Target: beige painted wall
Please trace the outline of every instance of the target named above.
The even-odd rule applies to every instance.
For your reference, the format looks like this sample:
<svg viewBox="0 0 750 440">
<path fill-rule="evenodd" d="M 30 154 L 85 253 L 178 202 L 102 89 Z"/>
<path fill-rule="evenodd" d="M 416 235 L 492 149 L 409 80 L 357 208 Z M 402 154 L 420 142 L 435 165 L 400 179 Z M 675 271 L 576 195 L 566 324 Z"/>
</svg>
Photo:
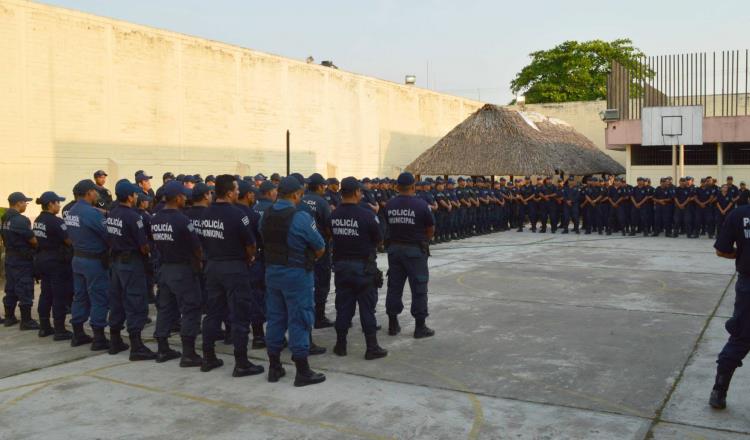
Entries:
<svg viewBox="0 0 750 440">
<path fill-rule="evenodd" d="M 49 188 L 69 197 L 73 183 L 101 168 L 108 171 L 110 190 L 118 178 L 133 178 L 134 170 L 143 169 L 160 179 L 162 172 L 216 174 L 225 172 L 242 175 L 285 171 L 285 130 L 292 131 L 292 170 L 308 174 L 316 171 L 328 176 L 392 176 L 480 106 L 480 102 L 332 69 L 212 41 L 20 0 L 0 0 L 0 125 L 0 205 L 10 192 L 19 190 L 35 197 Z M 605 106 L 603 101 L 525 106 L 530 110 L 565 120 L 603 148 L 605 127 L 597 115 Z M 623 164 L 623 153 L 607 151 Z"/>
<path fill-rule="evenodd" d="M 16 0 L 0 0 L 0 126 L 0 201 L 16 189 L 35 197 L 48 188 L 69 196 L 73 184 L 101 167 L 109 172 L 109 188 L 120 177 L 133 178 L 134 170 L 143 169 L 157 177 L 166 171 L 214 174 L 225 172 L 244 174 L 285 170 L 285 130 L 291 130 L 293 170 L 307 174 L 317 171 L 327 175 L 344 176 L 393 175 L 480 106 L 479 102 L 345 72 L 215 42 L 62 9 Z"/>
</svg>

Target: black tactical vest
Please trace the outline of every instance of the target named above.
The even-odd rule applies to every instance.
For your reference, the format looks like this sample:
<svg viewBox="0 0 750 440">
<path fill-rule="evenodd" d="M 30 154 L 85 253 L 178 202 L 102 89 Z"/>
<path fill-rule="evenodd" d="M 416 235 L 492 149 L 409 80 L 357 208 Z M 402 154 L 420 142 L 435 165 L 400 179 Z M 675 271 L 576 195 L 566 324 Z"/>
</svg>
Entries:
<svg viewBox="0 0 750 440">
<path fill-rule="evenodd" d="M 289 248 L 287 243 L 288 235 L 296 209 L 295 207 L 291 207 L 281 210 L 275 210 L 270 207 L 263 213 L 263 221 L 260 230 L 263 242 L 266 265 L 279 265 L 293 267 L 302 267 L 308 270 L 312 270 L 315 260 L 313 251 L 307 248 L 304 254 L 304 265 L 289 260 Z"/>
</svg>

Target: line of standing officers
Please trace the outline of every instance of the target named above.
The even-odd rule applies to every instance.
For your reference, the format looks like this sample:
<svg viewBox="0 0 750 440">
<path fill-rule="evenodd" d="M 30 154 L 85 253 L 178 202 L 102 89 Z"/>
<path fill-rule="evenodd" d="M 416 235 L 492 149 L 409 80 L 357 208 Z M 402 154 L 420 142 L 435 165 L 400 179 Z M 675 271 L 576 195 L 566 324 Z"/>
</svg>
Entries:
<svg viewBox="0 0 750 440">
<path fill-rule="evenodd" d="M 5 327 L 16 325 L 15 307 L 21 305 L 20 330 L 39 330 L 39 337 L 53 335 L 54 340 L 69 340 L 72 347 L 90 344 L 90 349 L 114 355 L 127 350 L 131 361 L 179 359 L 180 367 L 198 367 L 204 373 L 224 365 L 215 352 L 215 342 L 223 340 L 234 345 L 234 378 L 264 373 L 264 368 L 249 361 L 247 348 L 266 348 L 269 358 L 268 381 L 277 382 L 286 374 L 279 355 L 288 346 L 296 367 L 295 387 L 324 382 L 325 376 L 310 369 L 307 356 L 326 352 L 312 341 L 311 328 L 336 327 L 335 355 L 347 356 L 347 335 L 358 305 L 366 345 L 365 360 L 380 359 L 388 354 L 377 341 L 376 302 L 383 278 L 375 257 L 388 230 L 389 275 L 386 303 L 390 336 L 398 335 L 404 284 L 409 281 L 412 292 L 411 312 L 415 319 L 415 339 L 435 335 L 427 325 L 428 244 L 434 234 L 434 217 L 427 202 L 416 196 L 414 175 L 404 173 L 394 182 L 399 193 L 385 201 L 373 195 L 370 182 L 348 177 L 340 182 L 314 174 L 306 179 L 299 175 L 246 178 L 230 175 L 208 176 L 163 174 L 164 185 L 154 192 L 147 172 L 137 171 L 134 183 L 124 178 L 115 184 L 114 199 L 105 187 L 107 173 L 101 170 L 73 187 L 74 199 L 63 208 L 64 198 L 50 191 L 36 199 L 43 211 L 32 224 L 23 214 L 31 199 L 20 193 L 11 193 L 1 230 L 6 253 Z M 155 284 L 157 313 L 154 334 L 158 346 L 155 352 L 144 343 L 141 335 L 148 319 L 148 302 Z M 331 270 L 335 271 L 336 323 L 325 317 L 325 307 L 330 288 Z M 31 318 L 35 278 L 41 282 L 38 322 Z M 181 335 L 181 352 L 171 348 L 167 338 L 175 331 Z M 202 356 L 196 352 L 196 338 L 202 335 Z M 87 334 L 83 325 L 88 321 L 93 335 Z M 72 332 L 65 325 L 69 313 Z M 127 343 L 121 332 L 127 330 Z"/>
<path fill-rule="evenodd" d="M 713 238 L 733 208 L 747 204 L 750 192 L 743 181 L 738 188 L 730 175 L 721 187 L 713 177 L 704 177 L 697 186 L 692 177 L 683 177 L 675 186 L 671 177 L 662 177 L 658 186 L 653 187 L 649 178 L 637 177 L 635 186 L 628 184 L 624 177 L 606 176 L 587 176 L 582 179 L 570 176 L 566 179 L 550 176 L 533 178 L 527 177 L 507 180 L 504 176 L 494 182 L 483 177 L 448 179 L 440 177 L 416 182 L 417 196 L 426 201 L 434 214 L 436 222 L 435 242 L 439 243 L 494 232 L 515 229 L 520 233 L 527 225 L 532 232 L 575 233 L 610 235 L 615 232 L 631 236 L 635 235 L 677 237 L 681 235 L 691 238 L 707 235 Z"/>
</svg>

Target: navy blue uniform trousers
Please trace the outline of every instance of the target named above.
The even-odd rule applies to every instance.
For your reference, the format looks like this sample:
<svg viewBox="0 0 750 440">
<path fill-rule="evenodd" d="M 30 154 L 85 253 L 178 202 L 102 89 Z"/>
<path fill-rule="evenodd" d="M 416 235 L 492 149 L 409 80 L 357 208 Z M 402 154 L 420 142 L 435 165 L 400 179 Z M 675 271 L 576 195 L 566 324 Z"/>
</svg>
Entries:
<svg viewBox="0 0 750 440">
<path fill-rule="evenodd" d="M 163 263 L 160 268 L 158 279 L 157 308 L 157 316 L 154 337 L 159 338 L 165 338 L 170 336 L 170 332 L 176 322 L 180 321 L 180 335 L 186 337 L 195 337 L 199 334 L 202 304 L 202 291 L 198 275 L 189 263 L 178 264 L 174 263 Z"/>
<path fill-rule="evenodd" d="M 422 319 L 428 317 L 428 288 L 429 274 L 427 261 L 429 256 L 416 244 L 412 245 L 394 243 L 388 247 L 388 260 L 389 264 L 386 303 L 386 311 L 388 315 L 398 315 L 403 311 L 404 307 L 402 299 L 404 287 L 407 279 L 412 293 L 411 312 L 412 316 L 418 319 Z"/>
<path fill-rule="evenodd" d="M 114 329 L 122 329 L 126 320 L 128 334 L 141 332 L 148 316 L 148 303 L 146 271 L 144 265 L 145 261 L 142 257 L 134 256 L 127 260 L 115 259 L 110 269 L 109 301 L 110 305 L 109 326 Z"/>
<path fill-rule="evenodd" d="M 33 265 L 33 260 L 12 256 L 7 256 L 5 263 L 5 291 L 4 304 L 6 307 L 15 308 L 17 304 L 24 306 L 33 306 L 34 292 Z"/>
<path fill-rule="evenodd" d="M 358 304 L 361 325 L 364 333 L 367 335 L 376 333 L 375 306 L 377 302 L 378 291 L 374 284 L 373 274 L 366 273 L 366 262 L 357 260 L 340 260 L 334 263 L 336 295 L 336 309 L 337 313 L 335 327 L 338 332 L 347 332 Z"/>
<path fill-rule="evenodd" d="M 738 367 L 742 366 L 742 361 L 750 350 L 750 276 L 738 274 L 735 290 L 736 294 L 733 313 L 732 317 L 726 321 L 725 327 L 730 336 L 728 341 L 720 353 L 717 362 L 719 369 L 723 371 L 732 370 Z"/>
<path fill-rule="evenodd" d="M 40 318 L 49 319 L 52 310 L 52 317 L 56 320 L 63 320 L 67 313 L 67 309 L 73 288 L 72 272 L 70 264 L 64 260 L 52 258 L 45 259 L 38 259 L 36 263 L 36 268 L 41 280 L 41 291 L 38 304 L 38 313 Z"/>
<path fill-rule="evenodd" d="M 253 310 L 256 306 L 254 297 L 251 290 L 247 262 L 243 260 L 217 261 L 209 260 L 205 268 L 207 300 L 206 309 L 206 315 L 203 320 L 203 348 L 212 348 L 216 340 L 223 339 L 223 334 L 221 330 L 221 323 L 226 316 L 228 309 L 231 322 L 231 334 L 235 351 L 247 351 L 249 328 Z"/>
<path fill-rule="evenodd" d="M 104 328 L 107 324 L 107 315 L 109 308 L 109 276 L 107 270 L 100 259 L 79 257 L 73 257 L 72 265 L 74 281 L 74 295 L 71 314 L 71 324 L 82 324 L 89 320 L 92 328 Z"/>
</svg>

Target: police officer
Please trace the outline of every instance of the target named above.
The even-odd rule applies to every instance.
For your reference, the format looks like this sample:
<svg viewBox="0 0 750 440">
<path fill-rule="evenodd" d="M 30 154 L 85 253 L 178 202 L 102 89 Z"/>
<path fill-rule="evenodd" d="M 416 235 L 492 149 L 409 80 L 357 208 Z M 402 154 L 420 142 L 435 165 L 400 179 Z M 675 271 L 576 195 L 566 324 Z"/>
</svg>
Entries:
<svg viewBox="0 0 750 440">
<path fill-rule="evenodd" d="M 250 223 L 253 234 L 256 239 L 256 250 L 255 261 L 249 268 L 248 274 L 250 282 L 251 292 L 251 314 L 250 321 L 253 334 L 252 348 L 255 349 L 265 348 L 265 339 L 263 325 L 266 319 L 265 314 L 265 269 L 262 262 L 261 251 L 262 253 L 262 241 L 259 235 L 259 224 L 261 215 L 258 211 L 254 209 L 256 188 L 252 186 L 250 182 L 241 180 L 238 184 L 239 193 L 236 206 L 250 219 Z M 256 178 L 263 175 L 257 175 Z"/>
<path fill-rule="evenodd" d="M 256 236 L 257 246 L 256 260 L 253 265 L 253 269 L 258 276 L 253 277 L 251 281 L 253 290 L 257 294 L 263 294 L 256 299 L 263 314 L 263 322 L 259 325 L 254 323 L 252 328 L 253 334 L 252 348 L 254 349 L 266 347 L 263 323 L 266 319 L 266 314 L 265 297 L 266 293 L 265 272 L 265 261 L 262 240 L 259 230 Z M 270 180 L 266 180 L 260 185 L 258 198 L 252 209 L 258 214 L 259 224 L 265 211 L 274 203 L 277 197 L 277 189 L 275 184 Z"/>
<path fill-rule="evenodd" d="M 693 227 L 692 218 L 688 209 L 688 205 L 692 204 L 692 197 L 693 193 L 687 184 L 687 179 L 681 177 L 679 180 L 679 185 L 674 192 L 674 204 L 675 208 L 674 213 L 674 232 L 673 237 L 678 237 L 680 233 L 685 233 L 689 239 L 691 238 L 693 233 Z"/>
<path fill-rule="evenodd" d="M 607 235 L 611 235 L 613 231 L 620 231 L 624 237 L 626 234 L 627 223 L 626 221 L 626 209 L 624 205 L 628 200 L 628 194 L 621 178 L 617 177 L 614 180 L 614 184 L 608 190 L 608 202 L 610 205 L 610 213 L 607 225 Z"/>
<path fill-rule="evenodd" d="M 205 209 L 211 204 L 212 198 L 211 189 L 206 183 L 199 183 L 192 189 L 192 201 L 191 206 L 185 208 L 183 211 L 190 220 L 197 235 L 201 237 L 201 223 Z M 207 295 L 205 288 L 205 273 L 202 269 L 198 274 L 201 290 L 201 302 L 204 312 L 206 307 Z M 202 254 L 201 267 L 205 269 L 206 265 L 205 252 Z M 231 344 L 231 334 L 225 331 L 225 340 L 228 337 Z M 229 325 L 227 322 L 227 330 Z"/>
<path fill-rule="evenodd" d="M 720 233 L 714 245 L 718 256 L 735 260 L 735 264 L 738 275 L 735 287 L 735 299 L 732 317 L 727 321 L 725 326 L 730 336 L 727 342 L 718 356 L 716 377 L 709 401 L 710 406 L 716 409 L 724 409 L 726 405 L 726 396 L 734 371 L 742 365 L 742 361 L 750 350 L 750 237 L 750 207 L 746 205 L 735 208 L 727 217 Z"/>
<path fill-rule="evenodd" d="M 140 188 L 143 193 L 150 196 L 152 199 L 155 197 L 155 193 L 152 187 L 151 182 L 152 176 L 148 175 L 142 170 L 138 170 L 135 174 L 135 182 Z"/>
<path fill-rule="evenodd" d="M 108 238 L 105 219 L 102 213 L 93 207 L 98 198 L 95 182 L 88 179 L 79 182 L 74 188 L 74 193 L 77 197 L 77 201 L 63 218 L 74 249 L 72 264 L 74 283 L 74 297 L 71 309 L 71 322 L 73 329 L 72 347 L 90 343 L 92 351 L 109 350 L 109 342 L 104 335 L 109 307 L 108 291 L 109 287 L 109 278 L 108 274 L 109 260 Z M 94 340 L 84 332 L 83 325 L 89 319 L 94 335 Z"/>
<path fill-rule="evenodd" d="M 325 308 L 330 288 L 331 271 L 330 236 L 330 231 L 329 227 L 331 214 L 329 205 L 322 196 L 325 194 L 325 180 L 319 173 L 313 173 L 307 180 L 307 189 L 297 209 L 308 213 L 315 221 L 316 227 L 326 242 L 326 253 L 320 258 L 316 260 L 314 269 L 315 315 L 314 329 L 333 327 L 334 323 L 325 316 Z M 377 200 L 374 192 L 370 191 L 369 198 L 365 202 L 370 205 L 375 205 L 374 211 L 377 212 Z"/>
<path fill-rule="evenodd" d="M 114 186 L 117 203 L 110 212 L 106 220 L 107 230 L 111 247 L 112 263 L 110 270 L 109 300 L 110 304 L 109 324 L 110 328 L 110 343 L 109 354 L 115 354 L 130 348 L 129 360 L 134 361 L 155 359 L 157 355 L 142 343 L 141 334 L 148 315 L 148 305 L 146 267 L 149 262 L 149 244 L 143 219 L 135 209 L 139 188 L 126 179 L 122 179 Z M 130 347 L 122 341 L 121 331 L 126 320 L 130 343 Z"/>
<path fill-rule="evenodd" d="M 721 233 L 726 218 L 734 207 L 734 202 L 732 198 L 729 194 L 729 189 L 727 185 L 723 185 L 717 197 L 716 206 L 717 212 L 715 222 L 717 229 L 717 234 Z M 744 204 L 739 206 L 745 206 Z"/>
<path fill-rule="evenodd" d="M 598 178 L 594 176 L 588 178 L 587 185 L 583 191 L 583 196 L 584 200 L 582 206 L 584 207 L 585 219 L 585 234 L 587 235 L 591 234 L 592 230 L 598 231 L 599 227 L 599 219 L 597 213 L 597 204 L 599 203 L 601 196 L 600 191 L 597 185 L 598 183 Z"/>
<path fill-rule="evenodd" d="M 247 356 L 247 347 L 253 300 L 248 271 L 255 258 L 256 244 L 250 219 L 234 205 L 239 195 L 238 183 L 232 175 L 224 174 L 216 177 L 216 200 L 205 210 L 201 223 L 201 240 L 207 261 L 205 269 L 207 297 L 206 315 L 203 321 L 203 351 L 204 357 L 201 371 L 206 372 L 223 365 L 223 361 L 216 357 L 214 344 L 221 336 L 221 322 L 228 310 L 231 321 L 232 340 L 234 345 L 235 365 L 232 376 L 239 377 L 260 374 L 264 371 L 263 367 L 250 362 Z"/>
<path fill-rule="evenodd" d="M 113 203 L 113 199 L 110 191 L 103 186 L 106 184 L 107 174 L 104 170 L 99 170 L 94 173 L 94 180 L 96 184 L 97 188 L 96 188 L 99 198 L 96 203 L 96 207 L 101 210 L 105 212 L 109 210 Z"/>
<path fill-rule="evenodd" d="M 1 230 L 5 251 L 5 295 L 3 299 L 6 317 L 4 326 L 9 327 L 18 323 L 15 314 L 16 305 L 20 306 L 21 315 L 20 330 L 35 330 L 39 329 L 38 323 L 30 317 L 34 298 L 34 275 L 33 252 L 38 243 L 32 229 L 30 220 L 22 215 L 25 211 L 28 204 L 32 199 L 19 192 L 14 192 L 8 196 L 9 207 L 3 215 L 1 221 Z"/>
<path fill-rule="evenodd" d="M 665 233 L 665 237 L 670 237 L 672 234 L 672 213 L 670 209 L 672 205 L 674 196 L 671 189 L 669 188 L 667 179 L 662 177 L 660 180 L 660 185 L 654 191 L 653 201 L 654 205 L 654 230 L 651 236 L 658 236 L 662 231 Z"/>
<path fill-rule="evenodd" d="M 61 197 L 51 191 L 42 194 L 36 201 L 42 207 L 42 211 L 33 223 L 33 230 L 38 242 L 38 247 L 34 262 L 37 275 L 41 281 L 41 292 L 39 297 L 38 310 L 40 325 L 39 336 L 44 337 L 54 334 L 53 340 L 59 341 L 71 339 L 72 335 L 65 327 L 65 318 L 73 290 L 73 280 L 71 267 L 72 251 L 72 243 L 68 237 L 66 227 L 62 219 L 57 216 L 61 209 L 60 202 L 65 201 L 65 197 Z M 54 321 L 54 330 L 50 323 L 50 310 Z"/>
<path fill-rule="evenodd" d="M 579 234 L 580 214 L 580 204 L 583 197 L 581 187 L 575 180 L 575 176 L 568 176 L 568 185 L 564 187 L 562 192 L 563 198 L 563 228 L 562 233 L 565 234 L 569 233 L 569 227 L 571 220 L 573 223 L 573 229 L 574 233 Z"/>
<path fill-rule="evenodd" d="M 361 186 L 355 177 L 347 177 L 341 181 L 342 203 L 332 215 L 330 228 L 333 235 L 333 255 L 336 289 L 336 325 L 337 341 L 333 352 L 344 357 L 347 353 L 347 333 L 358 304 L 360 319 L 367 346 L 364 359 L 370 360 L 387 356 L 387 351 L 379 346 L 377 339 L 377 325 L 374 313 L 377 300 L 378 287 L 382 286 L 382 274 L 377 267 L 376 250 L 382 241 L 382 235 L 378 217 L 368 210 L 358 205 L 361 195 Z"/>
<path fill-rule="evenodd" d="M 281 180 L 278 190 L 279 197 L 272 207 L 266 210 L 262 219 L 261 228 L 266 266 L 267 306 L 267 328 L 266 341 L 269 360 L 268 382 L 276 382 L 286 374 L 280 362 L 280 353 L 283 347 L 284 334 L 289 330 L 289 345 L 296 367 L 295 386 L 304 386 L 324 382 L 325 376 L 310 369 L 308 361 L 312 327 L 315 319 L 314 304 L 314 261 L 326 254 L 326 242 L 317 230 L 316 223 L 308 213 L 297 209 L 303 198 L 302 184 L 295 178 L 290 176 Z"/>
<path fill-rule="evenodd" d="M 399 175 L 397 181 L 399 196 L 389 201 L 386 207 L 386 216 L 390 229 L 389 243 L 387 248 L 389 265 L 386 309 L 389 319 L 389 335 L 397 335 L 401 330 L 397 316 L 404 310 L 402 298 L 404 285 L 408 278 L 412 294 L 411 313 L 416 321 L 414 338 L 433 337 L 434 331 L 426 326 L 425 322 L 428 315 L 428 282 L 429 278 L 428 263 L 429 251 L 428 244 L 434 233 L 434 219 L 427 203 L 415 197 L 415 179 L 411 173 L 406 172 Z"/>
<path fill-rule="evenodd" d="M 327 188 L 323 197 L 329 205 L 332 212 L 341 202 L 341 197 L 339 193 L 340 183 L 338 179 L 333 177 L 327 179 Z"/>
<path fill-rule="evenodd" d="M 202 302 L 201 288 L 198 274 L 201 270 L 202 252 L 199 238 L 190 219 L 180 211 L 184 207 L 188 197 L 193 193 L 177 181 L 170 181 L 165 184 L 162 191 L 166 206 L 152 218 L 151 229 L 153 242 L 160 255 L 159 290 L 157 301 L 157 317 L 154 335 L 158 343 L 157 362 L 164 362 L 181 356 L 180 367 L 201 367 L 202 359 L 195 351 L 195 341 L 199 332 Z M 170 349 L 168 339 L 172 326 L 180 321 L 180 333 L 182 344 L 182 354 Z"/>
</svg>

